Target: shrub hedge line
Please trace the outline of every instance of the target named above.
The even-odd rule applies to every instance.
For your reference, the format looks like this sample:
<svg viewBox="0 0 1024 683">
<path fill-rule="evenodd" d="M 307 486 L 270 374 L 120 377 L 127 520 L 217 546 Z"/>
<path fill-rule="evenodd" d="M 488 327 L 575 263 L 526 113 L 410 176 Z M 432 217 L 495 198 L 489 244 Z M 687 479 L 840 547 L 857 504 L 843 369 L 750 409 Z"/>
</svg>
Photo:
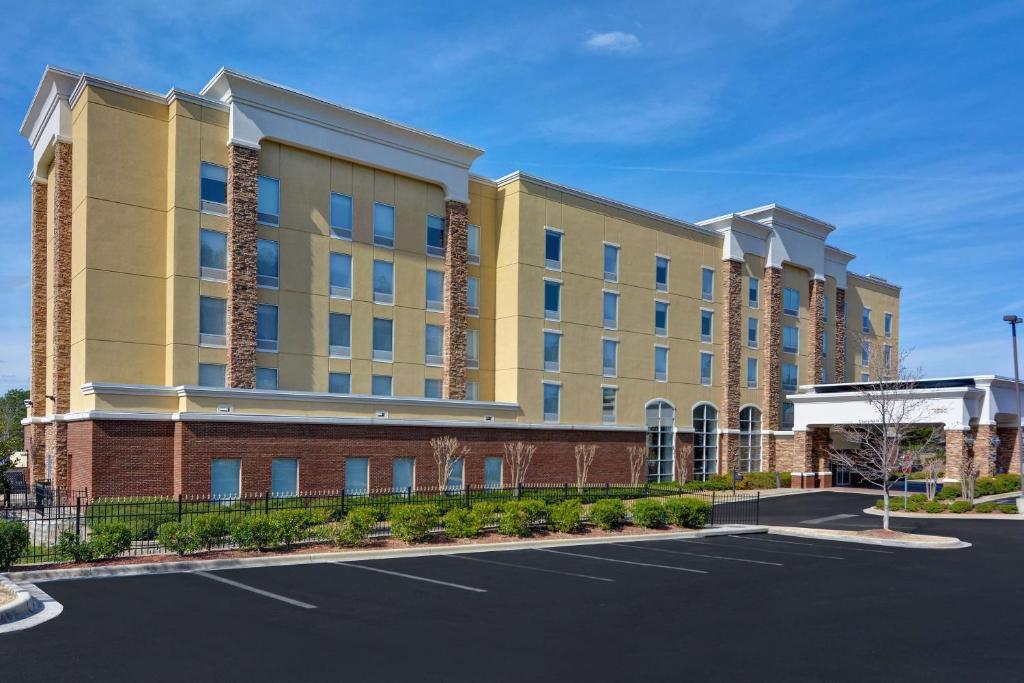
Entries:
<svg viewBox="0 0 1024 683">
<path fill-rule="evenodd" d="M 982 503 L 973 505 L 967 500 L 957 500 L 951 503 L 937 499 L 929 502 L 925 494 L 912 494 L 907 498 L 906 510 L 912 512 L 925 512 L 934 514 L 946 512 L 961 514 L 966 512 L 989 513 L 996 511 L 1005 514 L 1017 514 L 1017 509 L 1015 504 Z M 902 497 L 890 497 L 890 510 L 899 511 L 904 510 L 904 503 Z M 884 499 L 878 499 L 875 504 L 876 509 L 884 509 Z"/>
</svg>

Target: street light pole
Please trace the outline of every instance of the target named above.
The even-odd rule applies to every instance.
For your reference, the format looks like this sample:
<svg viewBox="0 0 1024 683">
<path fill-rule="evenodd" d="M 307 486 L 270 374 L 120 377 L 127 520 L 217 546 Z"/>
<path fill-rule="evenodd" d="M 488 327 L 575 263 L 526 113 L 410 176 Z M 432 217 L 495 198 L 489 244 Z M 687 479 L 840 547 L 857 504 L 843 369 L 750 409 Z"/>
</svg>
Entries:
<svg viewBox="0 0 1024 683">
<path fill-rule="evenodd" d="M 1004 315 L 1003 320 L 1009 323 L 1011 327 L 1013 353 L 1016 407 L 1016 447 L 1019 452 L 1018 458 L 1020 467 L 1021 481 L 1021 494 L 1017 501 L 1018 512 L 1024 514 L 1024 440 L 1024 426 L 1022 426 L 1021 394 L 1018 359 L 1016 324 L 1024 323 L 1024 319 L 1016 315 Z"/>
</svg>

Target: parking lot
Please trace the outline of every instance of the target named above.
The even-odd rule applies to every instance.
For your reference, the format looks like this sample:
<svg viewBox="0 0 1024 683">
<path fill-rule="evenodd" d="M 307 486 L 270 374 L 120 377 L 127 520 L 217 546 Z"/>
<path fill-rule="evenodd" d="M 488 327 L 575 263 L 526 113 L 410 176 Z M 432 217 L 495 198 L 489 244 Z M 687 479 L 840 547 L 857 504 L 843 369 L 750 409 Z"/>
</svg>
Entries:
<svg viewBox="0 0 1024 683">
<path fill-rule="evenodd" d="M 40 586 L 65 606 L 63 615 L 32 630 L 0 637 L 5 672 L 23 680 L 45 662 L 45 675 L 58 680 L 321 680 L 328 676 L 362 680 L 677 680 L 694 676 L 750 680 L 854 680 L 927 675 L 932 680 L 1012 680 L 1024 659 L 1011 638 L 1016 629 L 1016 564 L 1022 546 L 1017 524 L 988 523 L 988 527 L 960 535 L 976 547 L 953 551 L 906 550 L 761 534 L 686 540 L 656 540 L 580 546 L 152 576 L 50 582 Z M 869 499 L 847 494 L 817 494 L 763 501 L 763 517 L 786 516 L 793 505 L 803 502 L 807 520 L 838 514 L 849 524 Z M 874 526 L 878 518 L 859 517 Z"/>
</svg>

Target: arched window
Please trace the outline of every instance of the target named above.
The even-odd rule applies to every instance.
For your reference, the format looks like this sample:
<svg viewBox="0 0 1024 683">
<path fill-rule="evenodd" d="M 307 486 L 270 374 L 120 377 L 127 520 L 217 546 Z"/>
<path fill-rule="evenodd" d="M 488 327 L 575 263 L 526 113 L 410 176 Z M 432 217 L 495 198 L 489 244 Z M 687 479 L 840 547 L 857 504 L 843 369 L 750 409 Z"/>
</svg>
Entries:
<svg viewBox="0 0 1024 683">
<path fill-rule="evenodd" d="M 708 404 L 702 404 L 695 407 L 693 411 L 694 442 L 693 457 L 693 480 L 704 480 L 718 472 L 718 437 L 717 422 L 718 416 L 717 409 Z"/>
<path fill-rule="evenodd" d="M 741 472 L 751 472 L 762 471 L 761 425 L 762 421 L 761 411 L 754 407 L 745 407 L 740 412 L 739 459 L 739 468 Z"/>
<path fill-rule="evenodd" d="M 653 482 L 663 482 L 672 481 L 674 477 L 674 426 L 675 410 L 670 404 L 664 401 L 655 401 L 647 405 L 646 411 L 648 464 L 647 473 L 647 480 Z"/>
</svg>

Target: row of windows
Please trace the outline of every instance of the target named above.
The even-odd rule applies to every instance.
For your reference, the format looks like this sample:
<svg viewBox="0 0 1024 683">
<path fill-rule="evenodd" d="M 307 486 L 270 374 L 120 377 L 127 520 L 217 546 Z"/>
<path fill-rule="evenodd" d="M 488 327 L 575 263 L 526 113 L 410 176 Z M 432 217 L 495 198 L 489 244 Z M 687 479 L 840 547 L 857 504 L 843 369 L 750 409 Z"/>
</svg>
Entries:
<svg viewBox="0 0 1024 683">
<path fill-rule="evenodd" d="M 862 315 L 862 331 L 865 333 L 873 333 L 873 326 L 871 320 L 871 309 L 868 307 L 864 307 Z M 889 312 L 884 312 L 884 323 L 883 328 L 885 338 L 892 338 L 892 332 L 893 314 Z"/>
<path fill-rule="evenodd" d="M 225 216 L 227 212 L 227 169 L 222 166 L 202 161 L 200 171 L 200 206 L 202 211 Z M 280 215 L 280 180 L 260 175 L 258 181 L 257 220 L 262 224 L 275 227 L 279 225 Z M 331 192 L 330 197 L 330 224 L 332 237 L 349 240 L 353 239 L 353 202 L 351 196 Z M 393 248 L 395 243 L 395 206 L 377 202 L 373 208 L 373 243 L 379 247 Z M 426 221 L 426 253 L 432 256 L 443 257 L 446 226 L 443 217 L 428 214 Z M 468 257 L 470 263 L 480 263 L 480 226 L 469 224 L 468 229 Z"/>
</svg>

